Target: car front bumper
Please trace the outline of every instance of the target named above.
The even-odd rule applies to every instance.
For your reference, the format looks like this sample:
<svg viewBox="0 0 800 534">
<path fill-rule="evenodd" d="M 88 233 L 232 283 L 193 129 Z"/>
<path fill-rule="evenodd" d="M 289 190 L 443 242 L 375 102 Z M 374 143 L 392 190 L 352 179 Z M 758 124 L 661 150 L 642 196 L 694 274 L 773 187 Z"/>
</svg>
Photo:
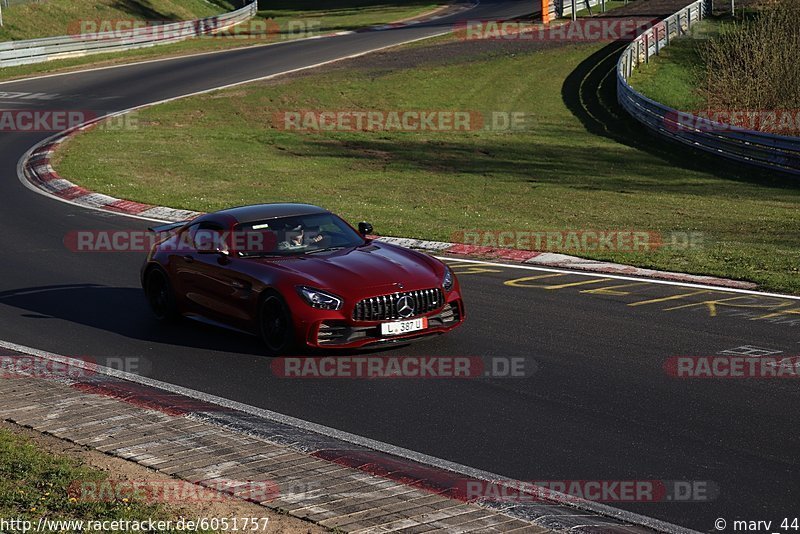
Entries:
<svg viewBox="0 0 800 534">
<path fill-rule="evenodd" d="M 459 293 L 453 292 L 448 296 L 444 306 L 425 314 L 409 318 L 427 317 L 428 328 L 397 335 L 382 335 L 381 324 L 388 321 L 356 321 L 340 313 L 328 312 L 325 317 L 295 317 L 299 321 L 296 325 L 299 341 L 307 347 L 323 349 L 353 349 L 378 344 L 388 344 L 448 332 L 461 325 L 465 318 L 464 305 Z"/>
</svg>

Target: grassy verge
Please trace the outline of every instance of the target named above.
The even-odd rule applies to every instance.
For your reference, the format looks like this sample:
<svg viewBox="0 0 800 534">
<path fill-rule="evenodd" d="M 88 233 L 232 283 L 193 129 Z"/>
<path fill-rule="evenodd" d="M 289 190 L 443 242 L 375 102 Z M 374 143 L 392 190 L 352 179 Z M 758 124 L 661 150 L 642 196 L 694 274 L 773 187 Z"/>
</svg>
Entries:
<svg viewBox="0 0 800 534">
<path fill-rule="evenodd" d="M 8 79 L 73 70 L 90 66 L 103 66 L 148 59 L 221 50 L 239 47 L 266 44 L 338 31 L 346 31 L 406 19 L 427 13 L 446 3 L 434 0 L 333 0 L 325 2 L 323 7 L 312 1 L 261 0 L 257 17 L 231 30 L 222 36 L 194 39 L 172 44 L 142 49 L 58 60 L 39 64 L 0 68 L 0 79 Z M 32 10 L 53 4 L 71 6 L 55 14 L 49 12 L 28 16 L 21 12 L 19 18 L 9 9 L 3 13 L 7 23 L 6 34 L 0 32 L 0 39 L 17 39 L 66 34 L 81 20 L 184 20 L 213 15 L 227 10 L 228 5 L 240 6 L 241 2 L 222 0 L 188 0 L 184 3 L 177 0 L 155 0 L 151 3 L 139 0 L 123 3 L 112 0 L 97 2 L 66 0 L 50 0 L 44 4 L 23 5 L 16 8 Z M 195 4 L 202 5 L 204 9 L 188 9 Z M 182 8 L 169 9 L 173 3 Z M 37 25 L 42 25 L 42 31 L 37 32 Z M 217 5 L 226 9 L 214 9 Z"/>
<path fill-rule="evenodd" d="M 122 2 L 115 0 L 49 0 L 41 3 L 30 3 L 14 5 L 3 9 L 4 26 L 0 27 L 0 41 L 32 39 L 44 37 L 65 35 L 77 31 L 80 20 L 143 20 L 176 21 L 208 17 L 234 9 L 235 0 L 133 0 Z"/>
<path fill-rule="evenodd" d="M 602 15 L 603 13 L 600 5 L 596 5 L 591 8 L 591 10 L 586 8 L 578 10 L 575 17 L 582 17 Z M 622 7 L 626 5 L 625 0 L 606 0 L 605 5 L 605 13 Z"/>
<path fill-rule="evenodd" d="M 669 107 L 681 110 L 693 110 L 702 109 L 705 103 L 699 92 L 703 71 L 703 63 L 699 50 L 707 43 L 707 39 L 718 34 L 723 23 L 717 19 L 706 19 L 693 28 L 693 36 L 673 40 L 668 47 L 661 50 L 659 55 L 651 58 L 649 63 L 642 65 L 634 71 L 629 82 L 634 88 L 646 96 Z"/>
<path fill-rule="evenodd" d="M 706 235 L 705 247 L 683 251 L 662 249 L 645 253 L 583 253 L 579 255 L 649 267 L 753 280 L 769 289 L 800 293 L 800 221 L 796 216 L 799 191 L 674 165 L 672 161 L 590 132 L 564 103 L 576 89 L 563 82 L 603 44 L 532 47 L 504 43 L 446 42 L 433 46 L 416 46 L 349 62 L 282 81 L 264 82 L 166 104 L 140 112 L 138 130 L 115 131 L 99 130 L 77 137 L 56 157 L 59 173 L 95 191 L 154 204 L 208 211 L 234 205 L 274 201 L 303 201 L 324 205 L 351 220 L 371 220 L 380 234 L 447 240 L 462 229 L 541 231 L 561 229 L 635 229 L 657 231 L 700 231 Z M 293 110 L 438 110 L 526 113 L 526 129 L 517 131 L 417 132 L 375 131 L 298 132 L 279 129 L 274 112 Z M 648 140 L 641 131 L 631 135 Z"/>
<path fill-rule="evenodd" d="M 4 429 L 0 429 L 0 518 L 28 520 L 35 526 L 40 518 L 88 520 L 118 520 L 141 521 L 151 518 L 155 521 L 178 520 L 166 508 L 125 499 L 106 502 L 82 502 L 70 496 L 69 487 L 74 481 L 103 481 L 107 477 L 102 471 L 88 468 L 69 458 L 44 452 L 25 439 Z M 113 530 L 103 532 L 119 532 Z"/>
</svg>

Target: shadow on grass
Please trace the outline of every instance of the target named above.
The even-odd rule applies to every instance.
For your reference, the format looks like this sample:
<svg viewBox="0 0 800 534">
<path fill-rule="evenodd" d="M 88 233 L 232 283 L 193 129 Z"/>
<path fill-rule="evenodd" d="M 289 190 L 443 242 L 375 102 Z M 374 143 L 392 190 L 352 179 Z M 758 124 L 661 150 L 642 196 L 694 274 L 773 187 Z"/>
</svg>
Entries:
<svg viewBox="0 0 800 534">
<path fill-rule="evenodd" d="M 153 8 L 149 0 L 117 0 L 112 7 L 129 14 L 134 18 L 144 20 L 160 21 L 165 20 L 182 20 L 173 13 L 166 13 Z"/>
<path fill-rule="evenodd" d="M 537 135 L 499 135 L 478 140 L 454 137 L 432 141 L 418 139 L 412 134 L 401 134 L 381 139 L 371 136 L 306 140 L 305 147 L 298 155 L 342 160 L 337 166 L 355 168 L 380 168 L 380 172 L 419 177 L 421 172 L 459 183 L 461 187 L 475 187 L 483 183 L 529 184 L 533 189 L 539 185 L 550 184 L 578 191 L 601 191 L 625 194 L 669 193 L 718 198 L 740 198 L 742 190 L 722 190 L 718 187 L 709 187 L 709 179 L 681 173 L 663 158 L 654 158 L 646 151 L 631 150 L 625 147 L 582 147 L 569 140 L 575 140 L 567 135 L 563 142 L 552 142 L 565 134 L 558 124 L 539 126 Z M 779 198 L 766 190 L 762 198 Z"/>
<path fill-rule="evenodd" d="M 278 10 L 301 11 L 332 11 L 356 9 L 383 8 L 407 8 L 417 6 L 424 6 L 436 3 L 436 0 L 326 0 L 323 3 L 318 0 L 259 0 L 258 5 L 258 10 L 271 11 Z"/>
<path fill-rule="evenodd" d="M 116 0 L 112 7 L 130 14 L 133 18 L 145 20 L 158 21 L 176 21 L 185 19 L 172 12 L 166 12 L 155 8 L 150 0 Z M 223 13 L 244 7 L 251 0 L 205 0 L 205 2 L 218 8 L 221 13 Z"/>
<path fill-rule="evenodd" d="M 760 170 L 729 161 L 660 137 L 630 117 L 617 102 L 616 62 L 629 42 L 617 41 L 604 47 L 583 61 L 569 75 L 562 86 L 562 98 L 565 104 L 589 132 L 612 139 L 617 142 L 638 149 L 667 162 L 677 170 L 685 169 L 708 173 L 724 179 L 766 185 L 773 187 L 797 189 L 800 185 L 796 178 Z"/>
</svg>

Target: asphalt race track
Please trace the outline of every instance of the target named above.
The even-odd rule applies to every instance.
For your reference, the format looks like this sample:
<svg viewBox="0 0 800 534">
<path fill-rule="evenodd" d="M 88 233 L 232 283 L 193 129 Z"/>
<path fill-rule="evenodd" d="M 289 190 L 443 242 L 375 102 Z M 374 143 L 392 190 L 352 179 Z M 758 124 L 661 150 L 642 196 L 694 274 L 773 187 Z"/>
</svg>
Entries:
<svg viewBox="0 0 800 534">
<path fill-rule="evenodd" d="M 3 263 L 0 280 L 0 339 L 70 356 L 90 356 L 101 364 L 117 365 L 121 358 L 136 363 L 141 374 L 522 480 L 698 480 L 719 492 L 710 502 L 607 503 L 702 531 L 711 531 L 715 518 L 778 521 L 798 513 L 799 396 L 797 380 L 687 380 L 668 376 L 662 365 L 672 356 L 708 356 L 723 352 L 798 355 L 800 343 L 800 301 L 652 283 L 455 262 L 467 299 L 469 321 L 451 335 L 377 352 L 382 355 L 429 355 L 522 358 L 535 373 L 527 378 L 439 380 L 293 380 L 274 377 L 258 340 L 189 321 L 168 329 L 152 320 L 138 284 L 142 253 L 72 253 L 62 243 L 66 234 L 76 230 L 145 229 L 145 221 L 86 210 L 42 196 L 24 187 L 17 178 L 17 162 L 29 148 L 49 134 L 3 134 L 0 138 L 0 185 Z M 446 20 L 382 32 L 369 32 L 3 84 L 0 91 L 35 94 L 33 99 L 8 99 L 0 92 L 0 105 L 12 109 L 88 109 L 109 112 L 302 67 L 441 32 L 450 21 Z M 530 13 L 530 2 L 485 1 L 468 15 L 475 19 Z"/>
</svg>

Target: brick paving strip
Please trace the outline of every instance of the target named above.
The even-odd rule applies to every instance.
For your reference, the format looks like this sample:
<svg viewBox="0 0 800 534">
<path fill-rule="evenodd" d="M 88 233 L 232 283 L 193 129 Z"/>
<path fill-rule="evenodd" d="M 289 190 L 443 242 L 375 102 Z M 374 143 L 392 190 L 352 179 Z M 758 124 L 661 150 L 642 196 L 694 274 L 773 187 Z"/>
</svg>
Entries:
<svg viewBox="0 0 800 534">
<path fill-rule="evenodd" d="M 2 419 L 143 465 L 162 473 L 262 504 L 266 507 L 343 532 L 513 532 L 538 533 L 562 531 L 624 533 L 668 532 L 685 534 L 692 531 L 595 503 L 557 502 L 549 497 L 514 503 L 472 502 L 462 494 L 465 480 L 500 481 L 504 478 L 468 468 L 446 469 L 449 463 L 383 444 L 383 449 L 368 446 L 371 440 L 347 434 L 299 420 L 91 364 L 0 342 L 0 358 L 5 362 L 15 358 L 39 363 L 37 367 L 0 368 L 0 415 Z M 263 503 L 253 497 L 252 484 L 267 482 L 276 489 Z M 22 370 L 45 367 L 49 372 L 35 377 Z M 53 362 L 68 362 L 68 370 L 55 366 Z"/>
</svg>

